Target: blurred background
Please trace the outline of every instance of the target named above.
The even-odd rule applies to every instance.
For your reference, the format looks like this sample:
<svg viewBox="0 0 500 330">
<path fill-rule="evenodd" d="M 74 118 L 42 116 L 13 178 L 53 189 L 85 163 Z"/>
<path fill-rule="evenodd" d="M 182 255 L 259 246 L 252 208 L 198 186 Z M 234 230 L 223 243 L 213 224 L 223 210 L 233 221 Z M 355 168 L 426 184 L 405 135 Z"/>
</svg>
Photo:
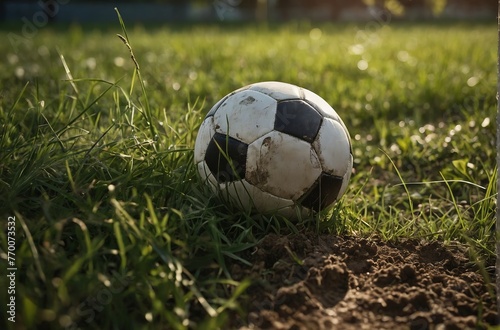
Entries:
<svg viewBox="0 0 500 330">
<path fill-rule="evenodd" d="M 485 19 L 495 19 L 497 14 L 497 1 L 493 0 L 161 0 L 139 1 L 130 0 L 112 1 L 60 0 L 15 1 L 0 0 L 0 19 L 4 21 L 19 21 L 24 18 L 36 22 L 37 17 L 42 20 L 41 12 L 45 12 L 51 21 L 70 22 L 101 22 L 114 21 L 116 17 L 113 7 L 118 7 L 127 22 L 150 22 L 243 21 L 261 20 L 284 21 L 295 19 L 305 19 L 323 21 L 364 21 L 376 19 L 405 20 L 464 19 L 470 20 Z M 376 10 L 384 10 L 391 17 L 383 17 Z"/>
</svg>

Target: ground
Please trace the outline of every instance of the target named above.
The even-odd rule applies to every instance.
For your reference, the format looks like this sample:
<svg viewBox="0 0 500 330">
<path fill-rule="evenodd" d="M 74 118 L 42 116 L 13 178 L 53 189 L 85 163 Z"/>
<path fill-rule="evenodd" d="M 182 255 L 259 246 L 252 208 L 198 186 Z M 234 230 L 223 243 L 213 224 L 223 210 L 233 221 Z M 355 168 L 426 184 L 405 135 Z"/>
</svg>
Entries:
<svg viewBox="0 0 500 330">
<path fill-rule="evenodd" d="M 233 263 L 231 270 L 235 279 L 252 278 L 255 284 L 248 290 L 247 305 L 249 311 L 246 320 L 235 316 L 230 327 L 245 329 L 462 329 L 487 328 L 488 324 L 495 324 L 497 317 L 494 285 L 486 283 L 477 266 L 470 262 L 466 247 L 457 243 L 445 246 L 441 243 L 412 240 L 404 240 L 396 243 L 386 242 L 377 238 L 340 237 L 329 235 L 299 234 L 292 236 L 280 236 L 270 233 L 248 257 L 253 267 Z M 487 263 L 483 269 L 492 277 L 493 267 Z"/>
</svg>

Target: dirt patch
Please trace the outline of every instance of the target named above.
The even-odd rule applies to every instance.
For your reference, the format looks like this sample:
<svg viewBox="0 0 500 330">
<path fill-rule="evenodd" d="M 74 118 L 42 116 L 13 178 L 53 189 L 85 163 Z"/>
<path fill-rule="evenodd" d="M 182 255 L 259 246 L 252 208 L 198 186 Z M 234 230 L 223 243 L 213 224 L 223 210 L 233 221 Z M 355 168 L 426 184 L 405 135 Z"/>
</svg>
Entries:
<svg viewBox="0 0 500 330">
<path fill-rule="evenodd" d="M 236 264 L 231 265 L 231 272 L 235 279 L 252 278 L 255 282 L 248 291 L 245 308 L 250 312 L 244 317 L 234 315 L 229 328 L 252 329 L 470 329 L 484 328 L 497 322 L 494 284 L 487 284 L 475 266 L 469 262 L 465 248 L 459 245 L 448 247 L 436 242 L 421 242 L 412 240 L 396 243 L 388 243 L 376 238 L 363 238 L 309 235 L 301 234 L 287 237 L 270 234 L 246 258 L 252 262 L 252 267 Z"/>
</svg>

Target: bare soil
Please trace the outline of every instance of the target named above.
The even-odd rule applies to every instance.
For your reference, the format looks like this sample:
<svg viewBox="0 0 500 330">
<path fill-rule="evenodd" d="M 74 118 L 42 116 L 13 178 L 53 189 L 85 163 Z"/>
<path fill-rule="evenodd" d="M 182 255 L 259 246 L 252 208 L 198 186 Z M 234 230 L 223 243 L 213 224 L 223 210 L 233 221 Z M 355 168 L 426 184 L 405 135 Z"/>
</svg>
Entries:
<svg viewBox="0 0 500 330">
<path fill-rule="evenodd" d="M 486 282 L 479 269 L 469 260 L 466 248 L 458 244 L 445 247 L 441 243 L 410 240 L 393 243 L 374 238 L 323 236 L 312 234 L 299 234 L 291 236 L 280 236 L 270 233 L 246 258 L 252 262 L 252 267 L 237 263 L 230 265 L 234 279 L 252 278 L 254 284 L 247 290 L 246 309 L 250 312 L 244 317 L 234 315 L 229 328 L 250 329 L 465 329 L 483 329 L 498 322 L 494 284 Z M 494 279 L 492 260 L 482 271 Z"/>
</svg>

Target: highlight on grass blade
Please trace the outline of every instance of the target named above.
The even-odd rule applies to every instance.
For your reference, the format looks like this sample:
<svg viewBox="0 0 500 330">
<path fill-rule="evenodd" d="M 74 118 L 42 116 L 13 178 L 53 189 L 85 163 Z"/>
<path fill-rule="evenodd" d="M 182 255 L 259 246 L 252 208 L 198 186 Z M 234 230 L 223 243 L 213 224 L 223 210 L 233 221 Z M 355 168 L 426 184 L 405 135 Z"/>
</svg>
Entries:
<svg viewBox="0 0 500 330">
<path fill-rule="evenodd" d="M 118 38 L 123 42 L 129 51 L 131 58 L 134 63 L 135 67 L 135 71 L 138 77 L 144 101 L 144 113 L 153 139 L 158 136 L 158 132 L 153 120 L 152 112 L 150 107 L 149 100 L 143 78 L 142 77 L 140 67 L 136 58 L 133 52 L 133 49 L 130 43 L 130 39 L 129 39 L 125 24 L 118 9 L 115 8 L 122 30 L 123 35 L 117 34 Z"/>
<path fill-rule="evenodd" d="M 410 209 L 410 213 L 414 218 L 414 212 L 412 198 L 407 185 L 400 171 L 392 159 L 386 151 L 380 148 L 379 149 L 380 151 L 384 153 L 384 154 L 389 160 L 397 174 L 397 175 L 403 186 L 407 196 L 408 201 L 408 205 Z"/>
<path fill-rule="evenodd" d="M 67 64 L 63 54 L 58 50 L 59 56 L 64 68 L 67 78 L 76 94 L 77 95 L 79 95 L 79 91 L 77 87 L 73 81 L 73 77 L 70 70 L 68 65 Z"/>
<path fill-rule="evenodd" d="M 28 226 L 25 221 L 23 216 L 18 212 L 14 212 L 17 220 L 19 221 L 23 230 L 25 234 L 32 254 L 34 263 L 40 279 L 44 282 L 46 281 L 46 277 L 44 272 L 40 261 L 40 257 L 37 246 L 34 241 L 32 235 Z"/>
</svg>

